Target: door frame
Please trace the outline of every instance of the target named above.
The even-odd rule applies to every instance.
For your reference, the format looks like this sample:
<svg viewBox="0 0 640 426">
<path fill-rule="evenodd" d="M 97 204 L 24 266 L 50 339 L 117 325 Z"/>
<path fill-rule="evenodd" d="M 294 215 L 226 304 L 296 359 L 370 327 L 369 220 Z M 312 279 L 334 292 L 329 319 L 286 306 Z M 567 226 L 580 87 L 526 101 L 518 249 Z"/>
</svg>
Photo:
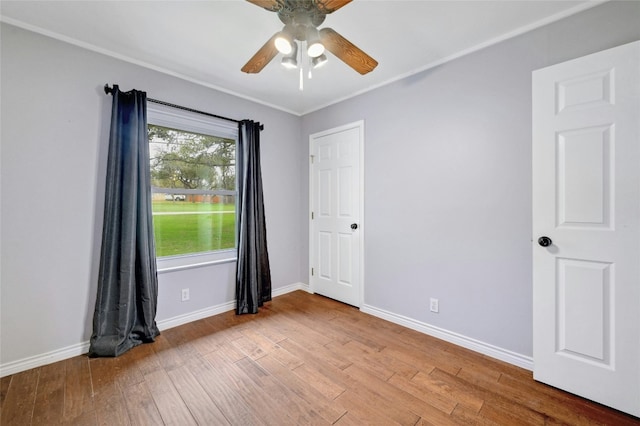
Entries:
<svg viewBox="0 0 640 426">
<path fill-rule="evenodd" d="M 316 247 L 314 235 L 314 222 L 312 218 L 315 197 L 314 190 L 315 186 L 313 160 L 315 149 L 315 140 L 321 137 L 355 128 L 359 128 L 359 180 L 360 190 L 358 204 L 358 212 L 359 216 L 358 227 L 358 233 L 360 241 L 359 260 L 359 282 L 358 303 L 356 307 L 361 308 L 364 302 L 364 281 L 365 235 L 364 200 L 364 170 L 365 166 L 364 157 L 364 120 L 359 120 L 354 122 L 349 123 L 322 131 L 310 134 L 309 139 L 309 207 L 308 213 L 309 237 L 309 258 L 308 273 L 309 291 L 315 294 L 315 288 L 312 272 L 316 258 Z"/>
</svg>

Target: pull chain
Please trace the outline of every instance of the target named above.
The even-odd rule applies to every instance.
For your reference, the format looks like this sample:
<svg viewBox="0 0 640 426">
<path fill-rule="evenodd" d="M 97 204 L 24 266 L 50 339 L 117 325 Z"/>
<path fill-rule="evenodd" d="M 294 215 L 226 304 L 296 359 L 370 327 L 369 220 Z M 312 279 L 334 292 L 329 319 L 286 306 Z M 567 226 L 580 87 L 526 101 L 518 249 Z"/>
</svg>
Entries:
<svg viewBox="0 0 640 426">
<path fill-rule="evenodd" d="M 303 68 L 301 65 L 299 72 L 299 90 L 302 91 L 303 91 L 304 87 L 303 80 L 304 82 L 304 77 Z"/>
<path fill-rule="evenodd" d="M 300 45 L 300 58 L 299 62 L 300 66 L 299 73 L 299 90 L 303 92 L 304 86 L 304 76 L 303 65 L 304 49 L 302 43 L 303 43 L 301 40 Z"/>
</svg>

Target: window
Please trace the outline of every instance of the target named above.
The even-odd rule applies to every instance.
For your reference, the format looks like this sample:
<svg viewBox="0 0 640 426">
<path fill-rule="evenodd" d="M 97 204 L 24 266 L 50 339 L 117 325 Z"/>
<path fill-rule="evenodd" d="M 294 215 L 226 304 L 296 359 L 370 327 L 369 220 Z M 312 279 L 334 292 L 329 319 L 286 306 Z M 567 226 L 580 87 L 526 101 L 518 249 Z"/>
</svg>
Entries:
<svg viewBox="0 0 640 426">
<path fill-rule="evenodd" d="M 205 118 L 186 112 L 176 112 L 149 105 L 148 110 L 153 221 L 157 257 L 169 267 L 197 264 L 220 259 L 235 257 L 236 237 L 236 180 L 235 167 L 237 128 L 230 123 L 219 120 Z"/>
</svg>

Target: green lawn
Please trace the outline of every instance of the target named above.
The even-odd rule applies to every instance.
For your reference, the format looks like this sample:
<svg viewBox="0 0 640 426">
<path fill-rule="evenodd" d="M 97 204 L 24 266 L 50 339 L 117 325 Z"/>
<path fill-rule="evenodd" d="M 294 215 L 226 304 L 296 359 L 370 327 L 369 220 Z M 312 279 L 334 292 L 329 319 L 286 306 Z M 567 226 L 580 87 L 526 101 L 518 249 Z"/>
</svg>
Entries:
<svg viewBox="0 0 640 426">
<path fill-rule="evenodd" d="M 235 205 L 229 204 L 194 203 L 182 201 L 153 201 L 153 212 L 198 212 L 198 214 L 154 215 L 153 219 L 156 245 L 156 253 L 157 257 L 169 256 L 225 249 L 231 249 L 235 247 Z M 218 211 L 225 211 L 225 213 L 213 213 Z M 208 214 L 202 212 L 213 212 Z"/>
</svg>

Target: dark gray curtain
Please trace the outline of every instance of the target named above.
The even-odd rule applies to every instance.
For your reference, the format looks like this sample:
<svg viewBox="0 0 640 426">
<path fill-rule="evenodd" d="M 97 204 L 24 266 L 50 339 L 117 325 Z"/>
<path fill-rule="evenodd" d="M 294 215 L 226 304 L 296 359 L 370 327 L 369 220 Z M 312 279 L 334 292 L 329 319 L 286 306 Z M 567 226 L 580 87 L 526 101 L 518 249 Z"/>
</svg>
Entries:
<svg viewBox="0 0 640 426">
<path fill-rule="evenodd" d="M 140 343 L 153 341 L 159 333 L 155 320 L 157 304 L 157 277 L 151 205 L 149 151 L 146 106 L 146 93 L 138 91 L 122 92 L 114 85 L 108 160 L 107 167 L 103 233 L 97 296 L 89 356 L 118 356 Z"/>
<path fill-rule="evenodd" d="M 260 124 L 249 120 L 243 120 L 239 125 L 237 164 L 238 198 L 237 204 L 238 212 L 237 220 L 238 238 L 238 246 L 236 276 L 236 297 L 237 301 L 236 314 L 257 313 L 259 307 L 271 299 L 271 281 L 264 210 L 260 158 Z"/>
</svg>

